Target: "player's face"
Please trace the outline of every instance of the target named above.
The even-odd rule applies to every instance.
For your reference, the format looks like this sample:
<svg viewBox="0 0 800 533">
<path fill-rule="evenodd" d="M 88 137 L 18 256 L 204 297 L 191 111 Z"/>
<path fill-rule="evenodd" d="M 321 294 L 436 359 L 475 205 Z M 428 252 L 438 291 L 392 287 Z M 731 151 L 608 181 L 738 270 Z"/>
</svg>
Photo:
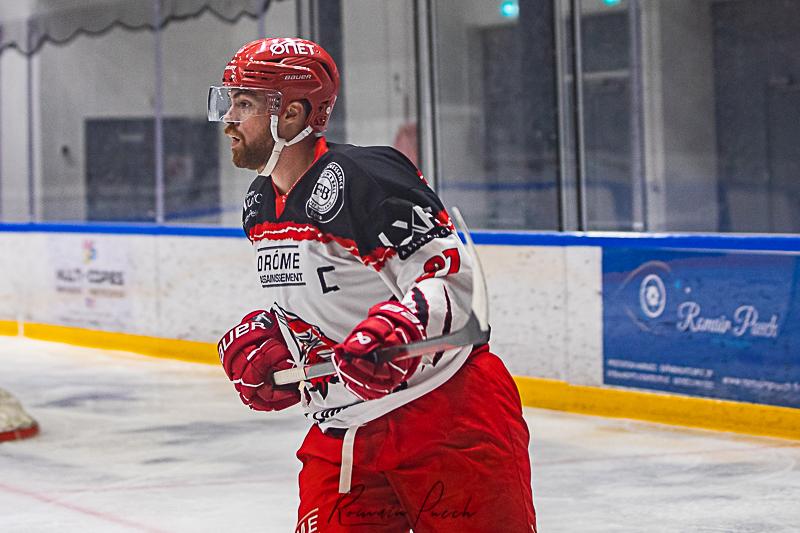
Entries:
<svg viewBox="0 0 800 533">
<path fill-rule="evenodd" d="M 231 140 L 232 161 L 235 166 L 252 170 L 258 170 L 264 166 L 269 158 L 274 144 L 272 136 L 269 130 L 269 115 L 264 113 L 265 104 L 260 94 L 246 91 L 238 91 L 231 96 L 232 104 L 232 112 L 236 112 L 243 121 L 236 123 L 227 123 L 225 133 Z"/>
</svg>

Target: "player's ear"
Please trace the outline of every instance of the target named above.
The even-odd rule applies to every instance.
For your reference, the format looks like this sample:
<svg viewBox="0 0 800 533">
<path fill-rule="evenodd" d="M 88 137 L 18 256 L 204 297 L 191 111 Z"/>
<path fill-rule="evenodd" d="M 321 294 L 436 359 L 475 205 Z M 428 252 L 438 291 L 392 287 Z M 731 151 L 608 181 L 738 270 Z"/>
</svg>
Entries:
<svg viewBox="0 0 800 533">
<path fill-rule="evenodd" d="M 303 101 L 297 100 L 289 103 L 284 112 L 284 118 L 287 123 L 298 123 L 304 126 L 308 114 Z"/>
</svg>

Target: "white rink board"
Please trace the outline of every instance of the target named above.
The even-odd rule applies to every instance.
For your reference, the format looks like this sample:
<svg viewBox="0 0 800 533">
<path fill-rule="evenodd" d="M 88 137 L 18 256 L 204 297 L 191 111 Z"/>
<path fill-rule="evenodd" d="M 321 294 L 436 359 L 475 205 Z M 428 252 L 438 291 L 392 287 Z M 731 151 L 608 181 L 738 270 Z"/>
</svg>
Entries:
<svg viewBox="0 0 800 533">
<path fill-rule="evenodd" d="M 24 275 L 29 262 L 28 257 L 29 247 L 26 240 L 28 234 L 0 233 L 0 277 L 0 320 L 13 321 L 18 319 L 18 315 L 24 307 L 24 288 L 30 285 L 28 277 Z"/>
<path fill-rule="evenodd" d="M 491 349 L 505 360 L 512 374 L 557 379 L 588 385 L 600 385 L 602 381 L 602 330 L 601 251 L 599 247 L 519 246 L 478 246 L 490 294 L 490 321 L 492 325 Z"/>
<path fill-rule="evenodd" d="M 260 299 L 261 291 L 255 271 L 253 248 L 246 239 L 193 237 L 152 237 L 157 241 L 159 277 L 160 322 L 157 336 L 162 337 L 216 343 L 224 333 L 250 311 L 270 305 Z"/>
<path fill-rule="evenodd" d="M 11 252 L 0 257 L 0 320 L 22 320 L 29 322 L 87 328 L 174 339 L 213 342 L 250 310 L 270 305 L 262 300 L 254 269 L 251 245 L 243 238 L 65 233 L 26 233 L 0 232 L 0 247 Z M 513 374 L 565 380 L 578 384 L 598 385 L 602 383 L 602 329 L 601 248 L 593 247 L 527 246 L 478 246 L 490 290 L 493 350 L 505 360 Z M 89 274 L 109 274 L 122 284 L 101 283 L 98 297 L 95 288 L 80 281 Z"/>
</svg>

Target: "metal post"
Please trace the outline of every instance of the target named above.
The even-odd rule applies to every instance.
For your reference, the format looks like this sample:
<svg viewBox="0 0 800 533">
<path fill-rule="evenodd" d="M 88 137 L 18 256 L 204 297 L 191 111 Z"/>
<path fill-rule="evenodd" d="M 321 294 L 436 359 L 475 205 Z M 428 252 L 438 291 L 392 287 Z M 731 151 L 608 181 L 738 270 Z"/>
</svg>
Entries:
<svg viewBox="0 0 800 533">
<path fill-rule="evenodd" d="M 630 0 L 628 8 L 628 17 L 630 40 L 630 106 L 632 197 L 632 230 L 637 231 L 647 231 L 646 208 L 646 199 L 644 151 L 643 116 L 643 101 L 642 56 L 641 9 L 639 0 Z"/>
<path fill-rule="evenodd" d="M 559 231 L 569 231 L 577 229 L 576 210 L 577 199 L 576 194 L 577 189 L 573 150 L 572 144 L 574 137 L 570 124 L 574 124 L 574 107 L 569 105 L 570 95 L 567 91 L 570 81 L 567 75 L 568 63 L 568 54 L 567 37 L 564 30 L 564 13 L 570 9 L 568 0 L 556 0 L 554 6 L 554 15 L 553 19 L 555 44 L 556 71 L 556 89 L 558 116 L 558 201 L 558 223 Z"/>
<path fill-rule="evenodd" d="M 2 155 L 2 148 L 3 144 L 2 139 L 2 135 L 0 134 L 0 221 L 4 220 L 3 219 L 3 209 L 2 205 L 3 189 L 3 181 L 2 164 L 3 160 Z M 2 131 L 1 124 L 2 126 L 2 92 L 0 92 L 0 132 Z M 0 86 L 2 86 L 2 68 L 0 68 Z"/>
<path fill-rule="evenodd" d="M 581 22 L 580 0 L 572 0 L 573 83 L 575 110 L 575 123 L 577 187 L 578 229 L 582 231 L 588 231 L 585 151 L 585 141 L 583 111 L 583 88 Z"/>
<path fill-rule="evenodd" d="M 437 104 L 436 59 L 435 41 L 433 38 L 435 30 L 435 14 L 432 0 L 416 0 L 414 5 L 416 26 L 415 37 L 415 44 L 417 60 L 418 122 L 420 163 L 421 170 L 433 188 L 437 186 L 441 177 L 441 169 L 438 154 L 438 123 L 436 109 Z"/>
<path fill-rule="evenodd" d="M 28 165 L 28 219 L 31 223 L 36 221 L 35 199 L 34 150 L 34 119 L 33 86 L 33 59 L 32 54 L 28 54 L 26 61 L 27 93 L 27 124 L 28 130 L 27 134 L 28 142 L 28 151 L 27 155 Z"/>
<path fill-rule="evenodd" d="M 161 36 L 161 16 L 162 0 L 153 0 L 154 14 L 154 40 L 155 80 L 154 108 L 155 176 L 155 222 L 162 225 L 165 221 L 165 201 L 163 127 L 163 64 Z"/>
</svg>

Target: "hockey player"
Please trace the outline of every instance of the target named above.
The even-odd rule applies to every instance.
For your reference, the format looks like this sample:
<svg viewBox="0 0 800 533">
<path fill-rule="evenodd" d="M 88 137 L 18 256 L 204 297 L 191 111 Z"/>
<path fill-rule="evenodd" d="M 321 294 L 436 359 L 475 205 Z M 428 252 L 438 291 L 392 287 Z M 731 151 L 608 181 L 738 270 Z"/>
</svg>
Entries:
<svg viewBox="0 0 800 533">
<path fill-rule="evenodd" d="M 312 426 L 296 456 L 302 461 L 297 533 L 349 531 L 384 532 L 416 531 L 509 532 L 535 531 L 528 450 L 529 436 L 515 384 L 501 361 L 481 344 L 386 364 L 377 363 L 370 353 L 379 348 L 445 334 L 465 324 L 470 310 L 472 284 L 471 266 L 442 203 L 410 161 L 394 149 L 328 143 L 323 135 L 339 90 L 339 75 L 334 61 L 320 45 L 303 39 L 277 38 L 254 41 L 240 48 L 225 68 L 221 85 L 209 89 L 209 120 L 224 121 L 234 165 L 258 172 L 243 202 L 243 229 L 254 247 L 257 276 L 268 310 L 252 311 L 224 336 L 218 346 L 222 365 L 246 406 L 263 411 L 281 410 L 300 402 Z M 271 376 L 275 371 L 332 360 L 338 373 L 292 386 L 275 386 Z"/>
</svg>

